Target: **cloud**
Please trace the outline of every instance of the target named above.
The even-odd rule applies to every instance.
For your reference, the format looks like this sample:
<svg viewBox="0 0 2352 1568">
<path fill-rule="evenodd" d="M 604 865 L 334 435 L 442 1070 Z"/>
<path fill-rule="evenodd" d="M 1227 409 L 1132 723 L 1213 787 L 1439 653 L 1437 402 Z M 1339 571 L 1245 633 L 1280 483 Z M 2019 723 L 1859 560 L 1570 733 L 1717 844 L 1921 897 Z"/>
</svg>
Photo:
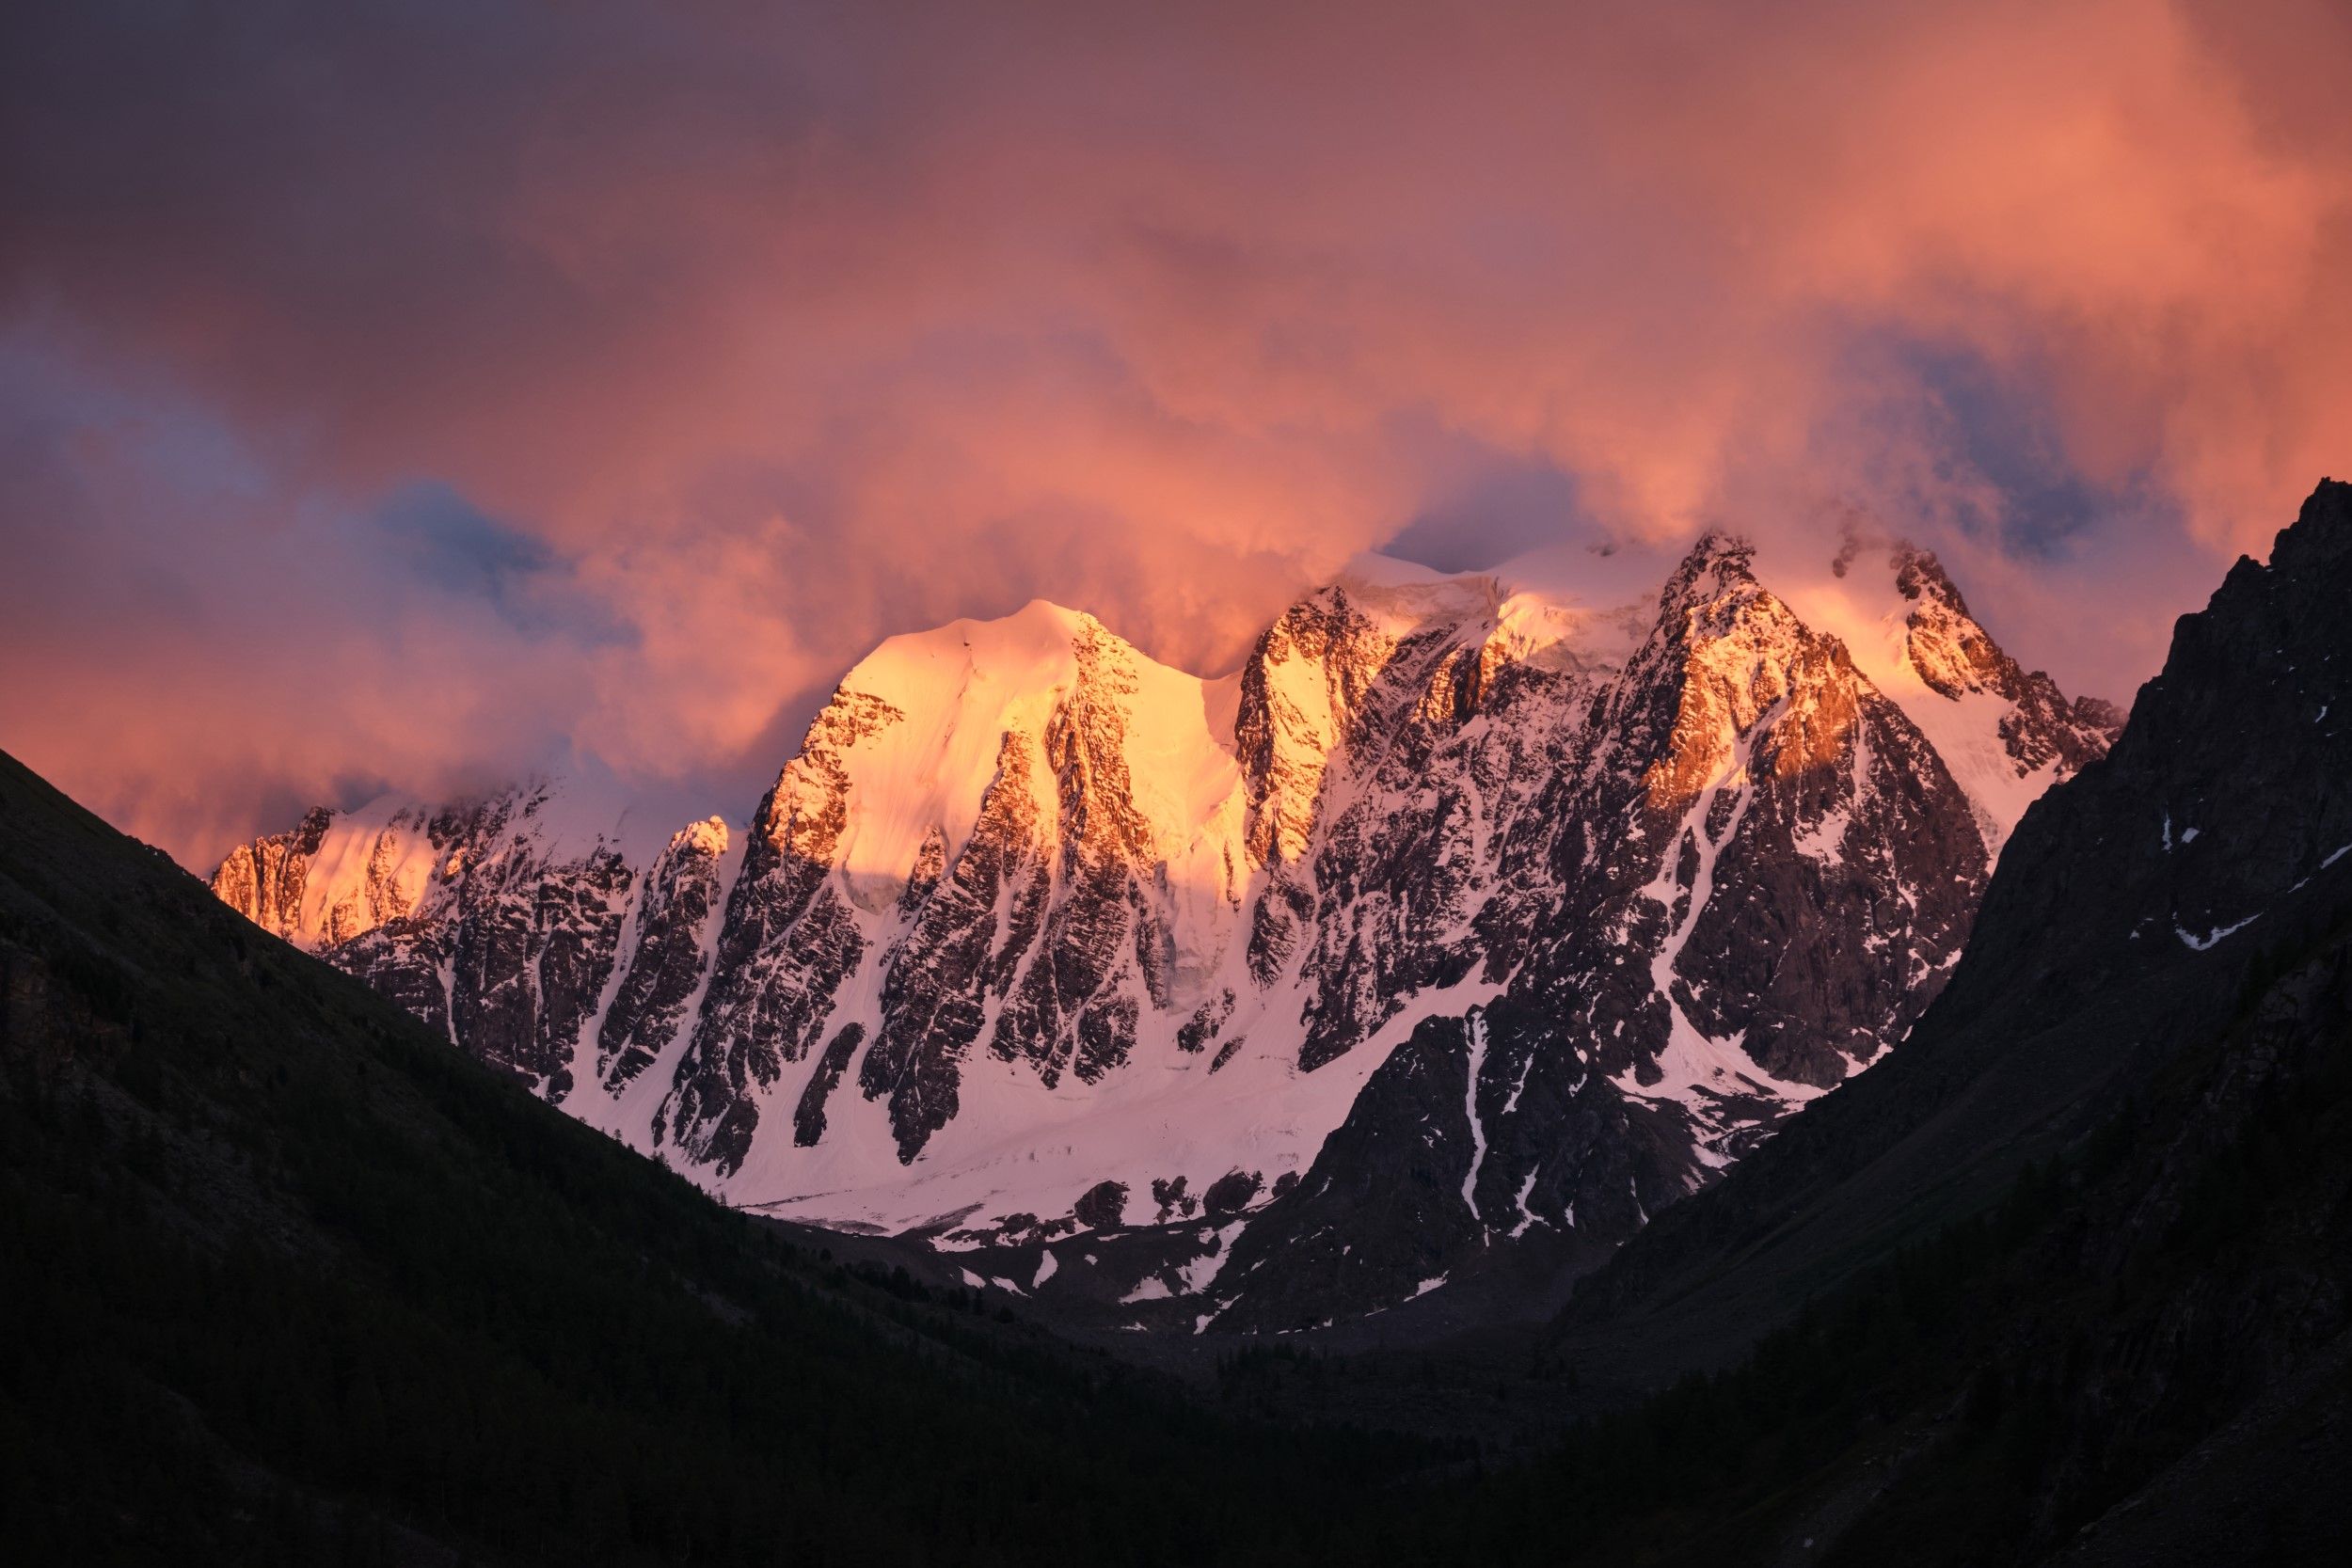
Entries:
<svg viewBox="0 0 2352 1568">
<path fill-rule="evenodd" d="M 8 748 L 138 832 L 193 859 L 311 800 L 355 801 L 392 785 L 455 792 L 559 755 L 588 715 L 577 673 L 580 664 L 622 645 L 610 610 L 580 591 L 547 546 L 500 528 L 446 489 L 412 487 L 368 510 L 278 495 L 270 473 L 205 407 L 164 391 L 87 379 L 73 365 L 0 342 L 0 429 L 16 434 L 0 456 L 0 733 Z"/>
<path fill-rule="evenodd" d="M 2320 472 L 2349 472 L 2352 143 L 2335 105 L 2352 45 L 2341 8 L 2158 4 L 2158 0 L 1679 7 L 780 7 L 476 4 L 50 8 L 15 20 L 0 62 L 0 308 L 10 667 L 41 673 L 0 693 L 0 738 L 127 823 L 199 861 L 292 800 L 386 780 L 421 790 L 573 752 L 744 808 L 834 678 L 882 634 L 1048 596 L 1091 609 L 1161 657 L 1225 668 L 1287 596 L 1381 541 L 1439 564 L 1489 563 L 1554 530 L 1670 540 L 1714 522 L 1830 539 L 1857 512 L 1942 550 L 1997 634 L 2072 686 L 2125 694 L 2233 549 L 2260 550 Z M 119 715 L 95 736 L 75 704 Z"/>
<path fill-rule="evenodd" d="M 489 606 L 514 631 L 532 639 L 561 637 L 590 645 L 637 646 L 642 639 L 622 607 L 580 587 L 579 564 L 531 533 L 485 515 L 455 490 L 438 482 L 418 482 L 398 488 L 379 508 L 356 521 L 359 535 L 343 546 L 361 560 L 376 556 L 378 563 L 459 601 L 474 598 Z"/>
<path fill-rule="evenodd" d="M 1591 523 L 1581 502 L 1576 478 L 1547 460 L 1499 451 L 1456 439 L 1443 458 L 1431 452 L 1424 470 L 1426 500 L 1403 529 L 1378 545 L 1381 551 L 1445 573 L 1487 570 L 1571 536 L 1591 532 Z M 1398 440 L 1429 439 L 1428 433 L 1408 428 L 1398 430 Z"/>
</svg>

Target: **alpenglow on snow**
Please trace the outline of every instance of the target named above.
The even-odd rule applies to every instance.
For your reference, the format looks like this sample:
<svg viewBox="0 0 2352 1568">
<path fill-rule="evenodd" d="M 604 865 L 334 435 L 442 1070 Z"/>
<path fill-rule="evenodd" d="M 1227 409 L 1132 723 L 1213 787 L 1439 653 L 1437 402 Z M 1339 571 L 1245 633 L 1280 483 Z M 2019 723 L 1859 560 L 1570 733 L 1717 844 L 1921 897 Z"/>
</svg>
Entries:
<svg viewBox="0 0 2352 1568">
<path fill-rule="evenodd" d="M 1932 556 L 1900 546 L 1855 546 L 1774 593 L 1750 545 L 1710 534 L 1646 593 L 1596 557 L 1541 585 L 1506 573 L 1443 576 L 1374 557 L 1281 614 L 1235 673 L 1210 681 L 1156 663 L 1090 616 L 1048 604 L 888 640 L 846 675 L 748 824 L 710 817 L 645 845 L 626 802 L 559 778 L 458 803 L 386 800 L 241 847 L 215 873 L 215 892 L 261 925 L 324 956 L 580 1118 L 677 1163 L 736 1204 L 838 1227 L 917 1233 L 943 1249 L 1161 1227 L 1168 1238 L 1134 1313 L 1199 1327 L 1259 1327 L 1380 1308 L 1518 1248 L 1566 1260 L 1602 1253 L 1755 1147 L 1783 1117 L 1899 1043 L 1960 951 L 1993 860 L 2026 803 L 2105 750 L 2118 716 L 2022 670 L 1985 634 Z"/>
</svg>

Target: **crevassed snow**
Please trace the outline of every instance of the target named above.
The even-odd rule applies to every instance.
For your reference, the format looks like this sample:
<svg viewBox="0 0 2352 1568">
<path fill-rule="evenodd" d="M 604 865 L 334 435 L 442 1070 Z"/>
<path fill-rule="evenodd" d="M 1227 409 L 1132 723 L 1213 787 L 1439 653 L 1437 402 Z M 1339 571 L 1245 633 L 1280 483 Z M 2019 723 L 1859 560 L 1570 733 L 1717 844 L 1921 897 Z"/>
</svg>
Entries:
<svg viewBox="0 0 2352 1568">
<path fill-rule="evenodd" d="M 1490 571 L 1449 575 L 1375 552 L 1357 556 L 1341 574 L 1336 584 L 1356 605 L 1381 619 L 1397 635 L 1440 620 L 1485 624 L 1510 655 L 1543 669 L 1617 668 L 1637 649 L 1655 619 L 1660 590 L 1677 560 L 1641 546 L 1596 548 L 1565 545 L 1526 553 Z"/>
<path fill-rule="evenodd" d="M 1383 623 L 1389 631 L 1399 636 L 1435 620 L 1473 621 L 1492 618 L 1504 596 L 1503 585 L 1496 576 L 1484 573 L 1445 574 L 1391 557 L 1369 552 L 1352 558 L 1333 584 L 1357 607 Z"/>
<path fill-rule="evenodd" d="M 1540 546 L 1515 557 L 1493 571 L 1516 594 L 1565 609 L 1600 614 L 1627 606 L 1640 606 L 1653 620 L 1661 590 L 1687 555 L 1687 545 L 1661 545 L 1636 540 L 1578 542 L 1572 539 Z"/>
</svg>

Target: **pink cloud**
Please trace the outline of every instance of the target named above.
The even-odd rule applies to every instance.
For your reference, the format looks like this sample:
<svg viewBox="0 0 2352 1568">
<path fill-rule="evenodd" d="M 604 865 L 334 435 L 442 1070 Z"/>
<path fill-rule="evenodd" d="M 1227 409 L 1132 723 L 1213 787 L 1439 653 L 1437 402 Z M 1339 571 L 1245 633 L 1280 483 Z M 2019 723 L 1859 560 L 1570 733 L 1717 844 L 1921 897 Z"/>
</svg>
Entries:
<svg viewBox="0 0 2352 1568">
<path fill-rule="evenodd" d="M 422 790 L 573 750 L 645 779 L 703 782 L 739 811 L 831 679 L 883 634 L 1046 595 L 1090 609 L 1164 658 L 1217 669 L 1292 593 L 1462 495 L 1574 495 L 1557 527 L 1675 538 L 1708 522 L 1828 535 L 1856 512 L 1945 549 L 1998 633 L 2070 684 L 2124 696 L 2230 552 L 2260 549 L 2321 472 L 2350 472 L 2352 145 L 2335 104 L 2352 38 L 2340 10 L 2090 4 L 1432 8 L 815 9 L 767 14 L 370 10 L 135 32 L 62 11 L 11 66 L 0 167 L 20 198 L 0 249 L 0 307 L 16 369 L 0 432 L 27 460 L 4 497 L 12 617 L 0 741 L 195 860 L 297 800 L 378 779 Z M 409 571 L 393 582 L 361 520 L 422 479 L 546 549 L 555 575 L 625 636 L 516 614 Z M 1996 431 L 1932 369 L 1956 362 L 2025 412 Z M 1480 468 L 1563 475 L 1562 486 L 1481 487 Z M 122 610 L 135 579 L 176 610 Z"/>
</svg>

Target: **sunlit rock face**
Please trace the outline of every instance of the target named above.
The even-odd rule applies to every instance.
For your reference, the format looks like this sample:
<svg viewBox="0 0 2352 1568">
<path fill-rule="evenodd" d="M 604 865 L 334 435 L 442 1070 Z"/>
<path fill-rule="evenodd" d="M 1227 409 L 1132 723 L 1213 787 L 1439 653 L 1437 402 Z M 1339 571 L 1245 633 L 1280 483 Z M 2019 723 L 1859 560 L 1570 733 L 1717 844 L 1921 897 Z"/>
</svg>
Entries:
<svg viewBox="0 0 2352 1568">
<path fill-rule="evenodd" d="M 1781 1118 L 1899 1044 L 1959 953 L 1994 857 L 2026 802 L 2104 749 L 2114 716 L 2020 670 L 1984 633 L 1931 555 L 1858 546 L 1777 594 L 1748 545 L 1712 535 L 1646 590 L 1438 575 L 1372 557 L 1281 615 L 1234 674 L 1210 681 L 1157 664 L 1090 617 L 1048 604 L 888 641 L 850 673 L 741 832 L 717 817 L 642 844 L 624 804 L 549 780 L 456 806 L 385 801 L 255 842 L 222 863 L 215 891 L 261 925 L 317 950 L 581 1117 L 682 1164 L 734 1201 L 827 1223 L 922 1233 L 946 1249 L 1024 1247 L 1038 1288 L 1097 1296 L 1135 1321 L 1196 1328 L 1280 1328 L 1385 1308 L 1521 1255 L 1562 1269 L 1602 1252 L 1753 1148 Z"/>
<path fill-rule="evenodd" d="M 300 892 L 280 907 L 281 933 L 315 946 L 477 1055 L 516 1071 L 561 1102 L 574 1088 L 578 1041 L 600 1017 L 635 877 L 612 843 L 562 827 L 562 787 L 541 780 L 485 800 L 435 810 L 379 804 L 328 822 L 312 813 L 310 851 L 278 870 L 278 884 Z M 231 856 L 214 884 L 236 878 L 255 846 Z"/>
<path fill-rule="evenodd" d="M 1958 954 L 1990 864 L 1969 801 L 1911 719 L 1858 671 L 1841 642 L 1810 629 L 1754 578 L 1750 551 L 1733 540 L 1708 539 L 1675 572 L 1644 639 L 1615 669 L 1524 673 L 1494 697 L 1514 743 L 1540 746 L 1550 767 L 1482 769 L 1439 749 L 1463 798 L 1481 802 L 1480 774 L 1523 786 L 1493 837 L 1465 849 L 1475 925 L 1439 917 L 1407 927 L 1397 943 L 1432 971 L 1449 961 L 1496 990 L 1480 1006 L 1425 1022 L 1385 1060 L 1293 1196 L 1238 1239 L 1216 1320 L 1231 1327 L 1286 1328 L 1319 1319 L 1321 1301 L 1392 1303 L 1502 1250 L 1614 1245 L 1660 1209 L 1711 1180 L 1787 1115 L 1901 1039 Z M 1404 807 L 1384 816 L 1434 823 L 1438 814 Z M 1381 821 L 1377 841 L 1397 842 L 1396 823 Z"/>
</svg>

